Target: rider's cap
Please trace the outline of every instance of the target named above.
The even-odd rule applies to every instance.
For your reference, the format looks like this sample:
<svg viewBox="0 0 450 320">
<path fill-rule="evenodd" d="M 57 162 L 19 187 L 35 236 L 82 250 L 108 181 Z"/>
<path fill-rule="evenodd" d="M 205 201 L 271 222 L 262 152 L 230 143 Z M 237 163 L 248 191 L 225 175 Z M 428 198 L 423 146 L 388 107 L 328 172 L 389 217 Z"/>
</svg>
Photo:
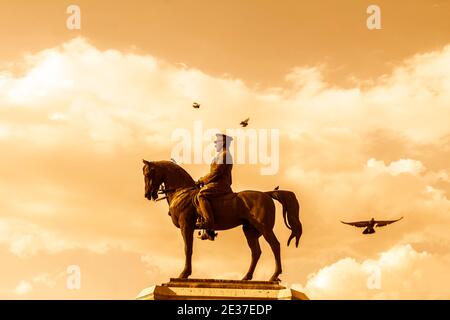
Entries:
<svg viewBox="0 0 450 320">
<path fill-rule="evenodd" d="M 220 142 L 227 141 L 225 142 L 229 143 L 234 139 L 230 136 L 228 136 L 226 135 L 221 133 L 217 133 L 216 136 L 216 141 L 214 142 Z"/>
</svg>

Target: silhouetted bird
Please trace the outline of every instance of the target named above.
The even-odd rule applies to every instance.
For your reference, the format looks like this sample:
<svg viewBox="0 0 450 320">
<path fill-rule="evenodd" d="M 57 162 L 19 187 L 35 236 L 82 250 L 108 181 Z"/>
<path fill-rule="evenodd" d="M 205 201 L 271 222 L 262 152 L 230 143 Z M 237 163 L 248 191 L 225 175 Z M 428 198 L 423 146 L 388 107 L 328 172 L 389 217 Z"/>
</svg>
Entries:
<svg viewBox="0 0 450 320">
<path fill-rule="evenodd" d="M 248 121 L 249 123 L 250 118 L 248 118 L 240 122 L 240 125 L 243 127 L 247 127 L 248 125 Z"/>
<path fill-rule="evenodd" d="M 279 190 L 279 186 L 277 186 L 273 189 L 275 190 Z"/>
<path fill-rule="evenodd" d="M 196 109 L 200 108 L 200 104 L 196 102 L 194 102 L 192 106 L 194 106 L 192 107 Z"/>
<path fill-rule="evenodd" d="M 365 228 L 365 230 L 361 233 L 366 234 L 371 234 L 375 233 L 374 227 L 382 227 L 400 220 L 404 218 L 402 216 L 400 219 L 394 220 L 379 221 L 372 218 L 372 219 L 368 221 L 350 222 L 345 222 L 341 221 L 342 223 L 350 225 L 361 228 Z"/>
</svg>

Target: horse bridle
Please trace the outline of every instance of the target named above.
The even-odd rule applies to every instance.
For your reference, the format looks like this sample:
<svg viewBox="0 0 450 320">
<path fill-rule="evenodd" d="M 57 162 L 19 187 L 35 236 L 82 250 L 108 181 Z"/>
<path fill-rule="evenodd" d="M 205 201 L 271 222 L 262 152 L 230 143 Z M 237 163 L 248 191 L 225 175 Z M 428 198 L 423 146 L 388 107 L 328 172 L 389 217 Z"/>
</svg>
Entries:
<svg viewBox="0 0 450 320">
<path fill-rule="evenodd" d="M 198 186 L 178 188 L 166 189 L 162 185 L 164 184 L 161 184 L 159 191 L 158 189 L 158 194 L 163 194 L 166 196 L 157 199 L 154 201 L 158 201 L 163 200 L 168 198 L 168 193 L 172 193 L 182 189 L 190 190 L 196 188 L 198 188 Z"/>
</svg>

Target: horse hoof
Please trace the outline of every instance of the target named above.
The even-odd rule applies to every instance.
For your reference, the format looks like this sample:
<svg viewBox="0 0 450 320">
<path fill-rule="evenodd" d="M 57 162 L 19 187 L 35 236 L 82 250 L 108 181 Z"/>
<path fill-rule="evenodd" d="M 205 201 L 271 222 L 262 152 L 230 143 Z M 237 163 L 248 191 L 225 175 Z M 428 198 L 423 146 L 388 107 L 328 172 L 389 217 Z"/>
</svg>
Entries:
<svg viewBox="0 0 450 320">
<path fill-rule="evenodd" d="M 277 277 L 271 277 L 269 281 L 272 282 L 281 282 L 281 279 Z"/>
<path fill-rule="evenodd" d="M 186 272 L 182 272 L 178 277 L 180 279 L 187 279 L 189 277 L 190 273 Z"/>
</svg>

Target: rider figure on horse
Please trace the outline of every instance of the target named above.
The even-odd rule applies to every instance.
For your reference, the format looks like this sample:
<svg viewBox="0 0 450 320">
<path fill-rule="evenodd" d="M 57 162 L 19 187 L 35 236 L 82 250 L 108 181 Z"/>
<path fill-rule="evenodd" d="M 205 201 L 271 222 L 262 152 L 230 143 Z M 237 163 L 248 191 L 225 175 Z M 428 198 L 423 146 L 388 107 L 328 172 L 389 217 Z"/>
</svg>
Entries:
<svg viewBox="0 0 450 320">
<path fill-rule="evenodd" d="M 210 173 L 205 176 L 200 178 L 195 184 L 201 188 L 197 195 L 198 205 L 199 203 L 200 214 L 203 219 L 201 221 L 197 221 L 196 226 L 197 229 L 203 229 L 200 238 L 203 240 L 208 239 L 213 241 L 216 235 L 214 231 L 214 215 L 210 199 L 222 196 L 228 193 L 232 193 L 231 185 L 232 183 L 232 177 L 231 173 L 233 165 L 233 161 L 229 149 L 230 144 L 233 138 L 224 134 L 218 133 L 220 134 L 216 134 L 215 146 L 217 153 L 210 166 Z"/>
</svg>

